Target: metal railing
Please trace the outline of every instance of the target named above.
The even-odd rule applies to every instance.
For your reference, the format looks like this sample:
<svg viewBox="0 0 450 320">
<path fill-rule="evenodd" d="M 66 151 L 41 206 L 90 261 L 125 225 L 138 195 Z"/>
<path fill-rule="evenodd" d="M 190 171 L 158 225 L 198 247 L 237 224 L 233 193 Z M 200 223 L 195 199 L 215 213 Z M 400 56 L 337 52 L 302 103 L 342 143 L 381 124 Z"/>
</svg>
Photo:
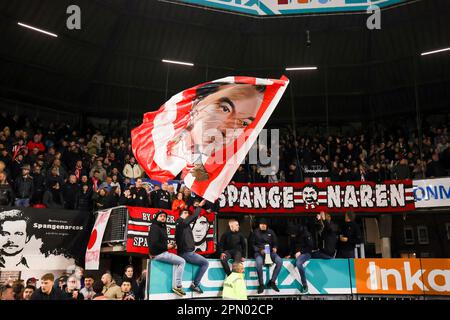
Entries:
<svg viewBox="0 0 450 320">
<path fill-rule="evenodd" d="M 119 206 L 111 209 L 110 217 L 107 224 L 103 238 L 102 243 L 113 244 L 122 243 L 127 241 L 128 214 L 128 210 L 126 206 Z M 97 218 L 98 211 L 94 212 L 94 217 Z"/>
</svg>

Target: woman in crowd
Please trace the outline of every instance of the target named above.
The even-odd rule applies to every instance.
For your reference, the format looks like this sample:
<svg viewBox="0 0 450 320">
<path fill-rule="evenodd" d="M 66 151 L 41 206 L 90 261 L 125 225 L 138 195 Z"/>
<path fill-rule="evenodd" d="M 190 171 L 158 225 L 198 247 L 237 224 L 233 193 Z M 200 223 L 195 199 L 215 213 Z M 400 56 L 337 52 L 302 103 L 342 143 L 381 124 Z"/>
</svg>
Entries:
<svg viewBox="0 0 450 320">
<path fill-rule="evenodd" d="M 177 194 L 177 198 L 173 201 L 172 206 L 172 210 L 177 211 L 179 213 L 186 208 L 186 204 L 184 200 L 183 199 L 183 194 L 182 192 L 178 192 Z"/>
</svg>

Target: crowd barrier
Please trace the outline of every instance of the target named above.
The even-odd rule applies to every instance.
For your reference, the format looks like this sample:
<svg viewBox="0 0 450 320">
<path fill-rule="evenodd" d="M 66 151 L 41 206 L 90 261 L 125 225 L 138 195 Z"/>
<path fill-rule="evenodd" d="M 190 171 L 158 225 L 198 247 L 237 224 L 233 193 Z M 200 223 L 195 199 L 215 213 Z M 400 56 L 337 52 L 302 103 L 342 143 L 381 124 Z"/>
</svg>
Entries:
<svg viewBox="0 0 450 320">
<path fill-rule="evenodd" d="M 450 299 L 450 259 L 338 259 L 328 260 L 312 259 L 305 264 L 306 274 L 309 290 L 308 295 L 315 295 L 322 296 L 353 295 L 384 296 L 394 295 L 417 296 L 445 296 Z M 159 261 L 150 261 L 148 265 L 149 281 L 147 288 L 147 295 L 150 300 L 160 300 L 201 298 L 221 298 L 225 274 L 219 260 L 215 259 L 209 259 L 209 267 L 200 284 L 204 292 L 200 295 L 188 289 L 199 267 L 186 263 L 183 279 L 183 286 L 187 294 L 182 298 L 172 293 L 173 266 Z M 295 260 L 283 259 L 283 266 L 277 280 L 280 293 L 270 289 L 265 290 L 263 294 L 257 296 L 258 283 L 255 262 L 252 258 L 244 261 L 245 269 L 245 278 L 248 295 L 257 297 L 296 296 L 300 295 L 300 279 L 298 271 L 295 265 Z M 266 284 L 275 265 L 263 268 L 263 273 Z"/>
</svg>

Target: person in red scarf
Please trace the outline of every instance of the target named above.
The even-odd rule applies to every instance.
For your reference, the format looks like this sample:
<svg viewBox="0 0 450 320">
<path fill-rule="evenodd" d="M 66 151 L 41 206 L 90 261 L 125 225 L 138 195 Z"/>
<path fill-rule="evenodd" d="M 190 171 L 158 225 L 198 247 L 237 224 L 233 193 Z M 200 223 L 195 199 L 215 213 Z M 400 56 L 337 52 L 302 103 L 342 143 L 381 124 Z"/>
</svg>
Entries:
<svg viewBox="0 0 450 320">
<path fill-rule="evenodd" d="M 73 172 L 73 173 L 76 177 L 78 181 L 80 181 L 83 175 L 87 175 L 87 173 L 86 169 L 83 168 L 83 165 L 81 160 L 78 160 L 76 163 L 75 168 Z"/>
</svg>

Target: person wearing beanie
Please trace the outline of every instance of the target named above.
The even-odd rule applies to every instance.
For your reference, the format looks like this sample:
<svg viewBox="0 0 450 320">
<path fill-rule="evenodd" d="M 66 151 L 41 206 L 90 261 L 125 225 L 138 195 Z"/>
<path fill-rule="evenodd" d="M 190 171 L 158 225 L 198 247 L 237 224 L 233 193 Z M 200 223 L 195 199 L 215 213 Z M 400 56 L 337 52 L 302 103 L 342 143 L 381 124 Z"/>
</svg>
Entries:
<svg viewBox="0 0 450 320">
<path fill-rule="evenodd" d="M 179 296 L 182 297 L 186 295 L 182 287 L 182 278 L 186 261 L 181 257 L 175 254 L 168 252 L 168 250 L 175 249 L 176 245 L 173 243 L 168 243 L 167 228 L 166 224 L 167 216 L 166 212 L 159 210 L 155 216 L 150 227 L 148 243 L 149 245 L 149 253 L 151 258 L 155 261 L 159 261 L 171 264 L 175 266 L 175 272 L 174 283 L 172 287 L 172 291 Z"/>
<path fill-rule="evenodd" d="M 277 249 L 278 245 L 277 241 L 277 237 L 274 231 L 268 228 L 268 222 L 265 218 L 259 219 L 258 227 L 253 232 L 250 238 L 250 245 L 253 247 L 256 265 L 259 284 L 258 290 L 258 294 L 264 293 L 263 273 L 262 269 L 263 267 L 265 256 L 265 246 L 269 244 L 270 250 L 270 257 L 275 264 L 275 268 L 272 276 L 270 281 L 268 282 L 267 287 L 279 292 L 279 290 L 276 284 L 276 280 L 281 269 L 282 265 L 282 260 L 277 253 Z"/>
</svg>

